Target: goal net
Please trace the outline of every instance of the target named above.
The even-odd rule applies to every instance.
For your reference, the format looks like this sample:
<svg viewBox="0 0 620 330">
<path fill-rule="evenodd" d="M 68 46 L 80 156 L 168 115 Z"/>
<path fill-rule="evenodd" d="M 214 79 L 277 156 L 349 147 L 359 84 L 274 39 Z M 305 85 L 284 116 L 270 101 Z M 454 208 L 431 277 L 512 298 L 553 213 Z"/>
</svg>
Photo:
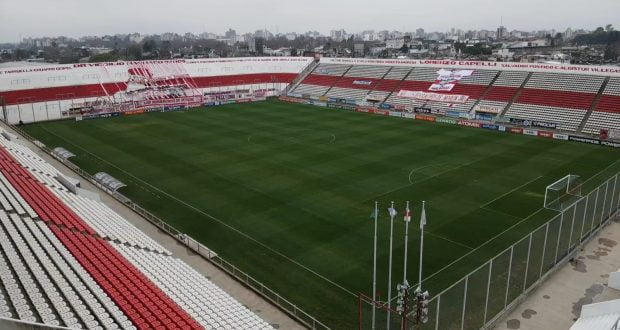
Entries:
<svg viewBox="0 0 620 330">
<path fill-rule="evenodd" d="M 577 201 L 581 196 L 582 181 L 578 175 L 568 175 L 564 177 L 546 187 L 544 205 L 545 208 L 560 211 Z"/>
</svg>

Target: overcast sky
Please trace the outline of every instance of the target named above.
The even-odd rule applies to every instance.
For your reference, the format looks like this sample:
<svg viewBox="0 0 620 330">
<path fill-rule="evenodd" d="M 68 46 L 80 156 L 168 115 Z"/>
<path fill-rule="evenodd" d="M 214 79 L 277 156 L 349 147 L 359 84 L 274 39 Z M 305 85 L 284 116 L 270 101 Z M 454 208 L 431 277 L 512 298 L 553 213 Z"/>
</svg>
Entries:
<svg viewBox="0 0 620 330">
<path fill-rule="evenodd" d="M 500 16 L 508 29 L 533 30 L 554 28 L 562 31 L 568 27 L 590 29 L 610 23 L 620 30 L 620 0 L 448 0 L 430 1 L 408 0 L 314 0 L 310 1 L 282 0 L 109 0 L 102 1 L 88 0 L 0 0 L 0 42 L 18 41 L 22 37 L 99 35 L 135 32 L 146 34 L 168 32 L 209 32 L 222 33 L 230 27 L 242 33 L 264 28 L 274 32 L 304 32 L 312 29 L 326 34 L 332 29 L 344 28 L 348 32 L 356 32 L 368 29 L 381 29 L 411 31 L 421 27 L 428 31 L 447 31 L 452 27 L 464 29 L 495 29 L 500 23 Z"/>
</svg>

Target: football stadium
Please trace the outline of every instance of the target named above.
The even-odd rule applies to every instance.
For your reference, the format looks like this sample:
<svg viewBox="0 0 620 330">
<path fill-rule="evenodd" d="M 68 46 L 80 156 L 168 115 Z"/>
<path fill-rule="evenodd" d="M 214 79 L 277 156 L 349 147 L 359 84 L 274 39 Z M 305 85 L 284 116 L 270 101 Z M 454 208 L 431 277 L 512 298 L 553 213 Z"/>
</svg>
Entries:
<svg viewBox="0 0 620 330">
<path fill-rule="evenodd" d="M 614 222 L 620 203 L 620 74 L 619 67 L 454 60 L 323 58 L 317 56 L 192 59 L 30 66 L 0 70 L 0 101 L 2 112 L 0 147 L 0 313 L 4 322 L 37 328 L 148 329 L 152 328 L 223 329 L 477 329 L 494 327 L 514 310 Z"/>
</svg>

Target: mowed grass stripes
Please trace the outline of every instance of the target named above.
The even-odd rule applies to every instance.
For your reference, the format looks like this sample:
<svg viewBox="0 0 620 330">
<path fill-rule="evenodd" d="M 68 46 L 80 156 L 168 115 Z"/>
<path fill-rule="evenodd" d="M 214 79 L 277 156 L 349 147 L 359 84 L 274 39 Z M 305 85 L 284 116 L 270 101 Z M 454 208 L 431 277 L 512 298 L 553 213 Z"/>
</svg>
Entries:
<svg viewBox="0 0 620 330">
<path fill-rule="evenodd" d="M 199 240 L 239 267 L 333 328 L 349 329 L 357 325 L 357 292 L 371 294 L 373 222 L 368 218 L 376 199 L 380 204 L 380 291 L 386 296 L 389 222 L 386 209 L 393 200 L 399 212 L 395 226 L 394 285 L 401 280 L 404 224 L 401 217 L 406 199 L 412 202 L 415 225 L 411 226 L 409 274 L 417 274 L 418 222 L 421 201 L 426 200 L 428 220 L 424 266 L 425 285 L 433 294 L 448 286 L 550 218 L 554 213 L 542 209 L 545 186 L 569 173 L 581 175 L 592 187 L 620 169 L 619 154 L 615 149 L 496 132 L 271 101 L 203 109 L 78 122 L 67 121 L 36 124 L 23 127 L 27 132 L 50 147 L 63 146 L 77 155 L 72 161 L 91 173 L 106 171 L 128 185 L 121 192 L 184 232 Z M 414 275 L 408 282 L 417 282 Z"/>
</svg>

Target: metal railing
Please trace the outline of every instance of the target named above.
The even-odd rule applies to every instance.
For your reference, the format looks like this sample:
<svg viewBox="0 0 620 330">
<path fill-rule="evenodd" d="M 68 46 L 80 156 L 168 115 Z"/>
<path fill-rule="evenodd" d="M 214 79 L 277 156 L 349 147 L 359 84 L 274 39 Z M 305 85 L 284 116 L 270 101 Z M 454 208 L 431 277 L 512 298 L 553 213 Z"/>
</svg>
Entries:
<svg viewBox="0 0 620 330">
<path fill-rule="evenodd" d="M 431 299 L 429 306 L 429 322 L 423 325 L 422 329 L 475 329 L 492 327 L 511 311 L 548 277 L 571 259 L 580 248 L 589 241 L 617 215 L 620 204 L 620 180 L 618 172 L 588 194 L 578 199 L 550 220 Z"/>
<path fill-rule="evenodd" d="M 329 330 L 330 328 L 286 299 L 276 292 L 252 277 L 221 257 L 216 253 L 188 235 L 178 230 L 117 191 L 113 191 L 102 185 L 98 182 L 88 173 L 75 164 L 68 160 L 56 156 L 50 148 L 40 143 L 34 139 L 27 133 L 16 126 L 9 125 L 12 129 L 26 139 L 82 177 L 89 182 L 98 187 L 112 197 L 130 208 L 135 212 L 171 236 L 175 239 L 219 268 L 270 302 L 297 321 L 311 329 Z"/>
</svg>

